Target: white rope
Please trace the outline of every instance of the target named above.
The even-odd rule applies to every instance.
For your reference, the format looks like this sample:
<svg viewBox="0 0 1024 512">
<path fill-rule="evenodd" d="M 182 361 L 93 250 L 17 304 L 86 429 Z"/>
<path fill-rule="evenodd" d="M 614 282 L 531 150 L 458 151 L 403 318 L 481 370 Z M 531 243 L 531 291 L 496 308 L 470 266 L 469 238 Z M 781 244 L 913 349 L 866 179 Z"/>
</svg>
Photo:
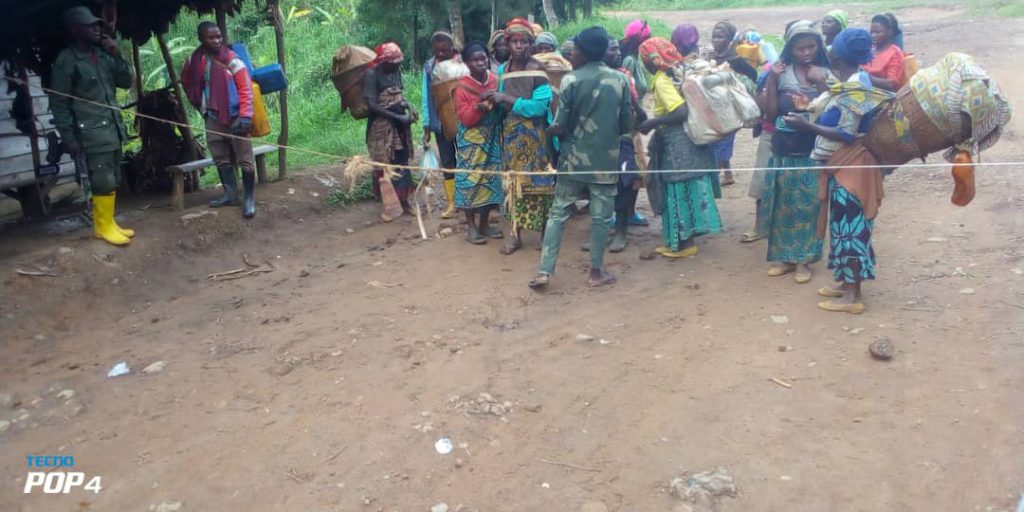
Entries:
<svg viewBox="0 0 1024 512">
<path fill-rule="evenodd" d="M 430 172 L 457 173 L 475 173 L 481 175 L 498 175 L 541 176 L 564 175 L 620 174 L 624 173 L 647 174 L 712 173 L 727 170 L 735 173 L 767 171 L 806 170 L 820 170 L 820 167 L 746 167 L 694 169 L 630 171 L 615 170 L 603 171 L 572 172 L 499 170 L 493 171 L 486 170 L 435 168 L 425 168 L 413 165 L 392 164 L 363 159 L 363 164 L 384 169 L 403 169 Z M 909 163 L 899 166 L 878 164 L 872 165 L 827 166 L 835 170 L 844 169 L 949 169 L 952 164 L 947 162 L 940 163 Z M 352 158 L 299 147 L 268 142 L 264 144 L 301 153 L 322 157 L 341 162 Z M 121 107 L 93 101 L 43 87 L 38 87 L 45 92 L 121 112 Z M 193 130 L 199 129 L 188 124 L 135 112 L 135 116 Z M 1003 167 L 1024 166 L 1024 161 L 1006 161 L 1004 162 L 978 162 L 971 164 L 977 167 Z M 207 129 L 206 133 L 236 139 L 251 140 L 251 137 L 219 132 Z M 26 81 L 16 77 L 4 76 L 6 80 L 25 85 Z"/>
</svg>

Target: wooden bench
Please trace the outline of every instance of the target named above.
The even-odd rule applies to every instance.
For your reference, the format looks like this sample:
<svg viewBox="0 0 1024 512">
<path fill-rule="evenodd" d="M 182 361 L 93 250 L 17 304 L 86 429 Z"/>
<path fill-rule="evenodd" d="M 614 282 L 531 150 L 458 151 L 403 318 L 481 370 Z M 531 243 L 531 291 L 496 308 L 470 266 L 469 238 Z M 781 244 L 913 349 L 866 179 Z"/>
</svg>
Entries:
<svg viewBox="0 0 1024 512">
<path fill-rule="evenodd" d="M 170 166 L 165 169 L 172 175 L 173 185 L 171 204 L 173 210 L 179 211 L 184 209 L 184 187 L 186 174 L 198 171 L 205 168 L 214 166 L 215 162 L 209 158 L 202 159 Z M 253 152 L 255 159 L 257 179 L 258 184 L 266 182 L 266 154 L 278 151 L 277 146 L 265 144 L 253 147 Z"/>
</svg>

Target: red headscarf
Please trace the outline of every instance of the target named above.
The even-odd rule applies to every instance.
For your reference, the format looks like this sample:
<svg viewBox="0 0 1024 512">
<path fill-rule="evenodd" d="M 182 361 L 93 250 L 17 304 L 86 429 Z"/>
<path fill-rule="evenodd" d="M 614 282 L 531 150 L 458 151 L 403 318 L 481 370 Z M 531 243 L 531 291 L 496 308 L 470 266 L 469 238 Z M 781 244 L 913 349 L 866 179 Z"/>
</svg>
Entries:
<svg viewBox="0 0 1024 512">
<path fill-rule="evenodd" d="M 525 19 L 521 17 L 511 19 L 507 24 L 506 31 L 508 36 L 517 35 L 526 35 L 532 42 L 535 37 L 532 25 Z"/>
<path fill-rule="evenodd" d="M 644 42 L 640 45 L 638 53 L 644 62 L 652 65 L 659 70 L 666 70 L 674 67 L 684 60 L 683 56 L 679 53 L 675 46 L 669 40 L 659 37 L 654 37 Z"/>
<path fill-rule="evenodd" d="M 387 63 L 398 64 L 404 61 L 404 55 L 400 47 L 395 42 L 388 42 L 380 45 L 375 48 L 376 57 L 371 63 L 369 67 L 375 67 L 382 63 Z"/>
</svg>

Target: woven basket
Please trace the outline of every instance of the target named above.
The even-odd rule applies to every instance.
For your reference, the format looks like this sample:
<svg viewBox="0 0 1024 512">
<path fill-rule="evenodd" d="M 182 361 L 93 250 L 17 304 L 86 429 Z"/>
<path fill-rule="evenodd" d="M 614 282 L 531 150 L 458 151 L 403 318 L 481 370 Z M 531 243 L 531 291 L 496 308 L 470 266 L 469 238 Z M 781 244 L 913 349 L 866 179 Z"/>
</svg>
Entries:
<svg viewBox="0 0 1024 512">
<path fill-rule="evenodd" d="M 369 113 L 368 105 L 363 94 L 363 81 L 369 68 L 365 65 L 351 69 L 341 74 L 332 77 L 333 83 L 341 98 L 342 110 L 348 109 L 354 119 L 364 119 L 368 117 Z"/>
<path fill-rule="evenodd" d="M 557 112 L 559 104 L 560 90 L 561 83 L 565 75 L 572 71 L 570 70 L 546 70 L 550 84 L 552 88 L 553 96 L 550 107 L 552 113 Z"/>
<path fill-rule="evenodd" d="M 882 109 L 876 116 L 871 128 L 864 138 L 863 143 L 878 160 L 880 164 L 898 166 L 918 158 L 923 158 L 931 153 L 948 148 L 961 141 L 950 139 L 935 125 L 924 111 L 910 89 L 905 87 L 897 95 L 895 101 Z M 908 123 L 912 140 L 904 142 L 897 135 L 894 114 L 898 109 L 902 110 Z"/>
<path fill-rule="evenodd" d="M 459 79 L 455 79 L 436 83 L 431 85 L 431 94 L 435 103 L 435 107 L 439 117 L 444 135 L 450 141 L 454 141 L 457 134 L 458 121 L 455 104 L 452 93 Z"/>
</svg>

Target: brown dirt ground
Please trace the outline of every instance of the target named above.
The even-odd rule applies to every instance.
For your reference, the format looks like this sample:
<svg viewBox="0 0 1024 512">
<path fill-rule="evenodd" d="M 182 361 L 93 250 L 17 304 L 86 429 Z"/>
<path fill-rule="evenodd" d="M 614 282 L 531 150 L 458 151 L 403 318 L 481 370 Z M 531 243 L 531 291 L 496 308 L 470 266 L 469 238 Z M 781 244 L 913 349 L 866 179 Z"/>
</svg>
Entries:
<svg viewBox="0 0 1024 512">
<path fill-rule="evenodd" d="M 829 282 L 823 263 L 809 286 L 765 276 L 764 244 L 740 245 L 737 239 L 753 220 L 745 174 L 720 203 L 728 232 L 702 240 L 700 257 L 683 261 L 640 261 L 638 254 L 658 243 L 658 228 L 633 230 L 630 250 L 607 259 L 620 284 L 597 291 L 585 288 L 586 255 L 575 250 L 587 232 L 586 220 L 573 221 L 552 290 L 539 295 L 525 288 L 539 258 L 532 249 L 503 258 L 494 244 L 472 248 L 457 236 L 422 241 L 409 217 L 383 226 L 370 203 L 339 212 L 323 205 L 330 188 L 315 177 L 341 176 L 337 168 L 305 173 L 259 189 L 259 216 L 246 223 L 231 209 L 184 227 L 162 198 L 138 200 L 125 218 L 140 234 L 127 249 L 111 248 L 81 232 L 51 236 L 35 225 L 6 230 L 0 249 L 0 391 L 13 395 L 0 420 L 21 419 L 0 435 L 0 509 L 13 511 L 144 510 L 161 502 L 184 502 L 182 510 L 254 510 L 423 511 L 442 501 L 455 510 L 577 510 L 599 501 L 612 511 L 669 511 L 680 504 L 666 490 L 675 476 L 723 467 L 735 475 L 739 496 L 719 500 L 718 511 L 777 510 L 1012 510 L 1024 479 L 1024 344 L 1024 185 L 1013 168 L 980 170 L 978 198 L 966 209 L 951 206 L 948 170 L 900 171 L 887 181 L 887 197 L 876 226 L 880 279 L 865 286 L 870 310 L 859 318 L 820 312 L 815 289 Z M 951 49 L 976 54 L 1015 102 L 1018 117 L 987 161 L 1023 159 L 1024 74 L 1006 58 L 1024 52 L 1024 21 L 974 18 L 952 10 L 914 9 L 898 13 L 908 27 L 908 42 L 927 64 Z M 101 494 L 22 495 L 28 454 L 72 454 L 78 470 L 104 477 Z M 671 22 L 699 20 L 705 29 L 722 16 L 768 31 L 808 12 L 805 8 L 659 15 Z M 205 276 L 242 266 L 242 254 L 274 262 L 275 272 L 216 284 Z M 471 415 L 465 404 L 484 392 L 512 405 L 503 417 Z M 892 362 L 873 361 L 865 347 L 877 337 L 890 337 L 898 350 Z M 15 269 L 52 266 L 57 278 L 18 276 Z M 131 375 L 108 380 L 105 373 L 118 360 L 131 364 Z M 752 164 L 752 145 L 741 139 L 735 165 Z M 456 452 L 442 457 L 433 448 L 441 436 L 453 439 Z M 140 369 L 157 360 L 167 362 L 163 372 L 145 376 Z M 771 315 L 786 315 L 788 324 L 774 324 Z M 579 333 L 607 341 L 576 341 Z M 857 22 L 869 13 L 854 6 Z"/>
</svg>

